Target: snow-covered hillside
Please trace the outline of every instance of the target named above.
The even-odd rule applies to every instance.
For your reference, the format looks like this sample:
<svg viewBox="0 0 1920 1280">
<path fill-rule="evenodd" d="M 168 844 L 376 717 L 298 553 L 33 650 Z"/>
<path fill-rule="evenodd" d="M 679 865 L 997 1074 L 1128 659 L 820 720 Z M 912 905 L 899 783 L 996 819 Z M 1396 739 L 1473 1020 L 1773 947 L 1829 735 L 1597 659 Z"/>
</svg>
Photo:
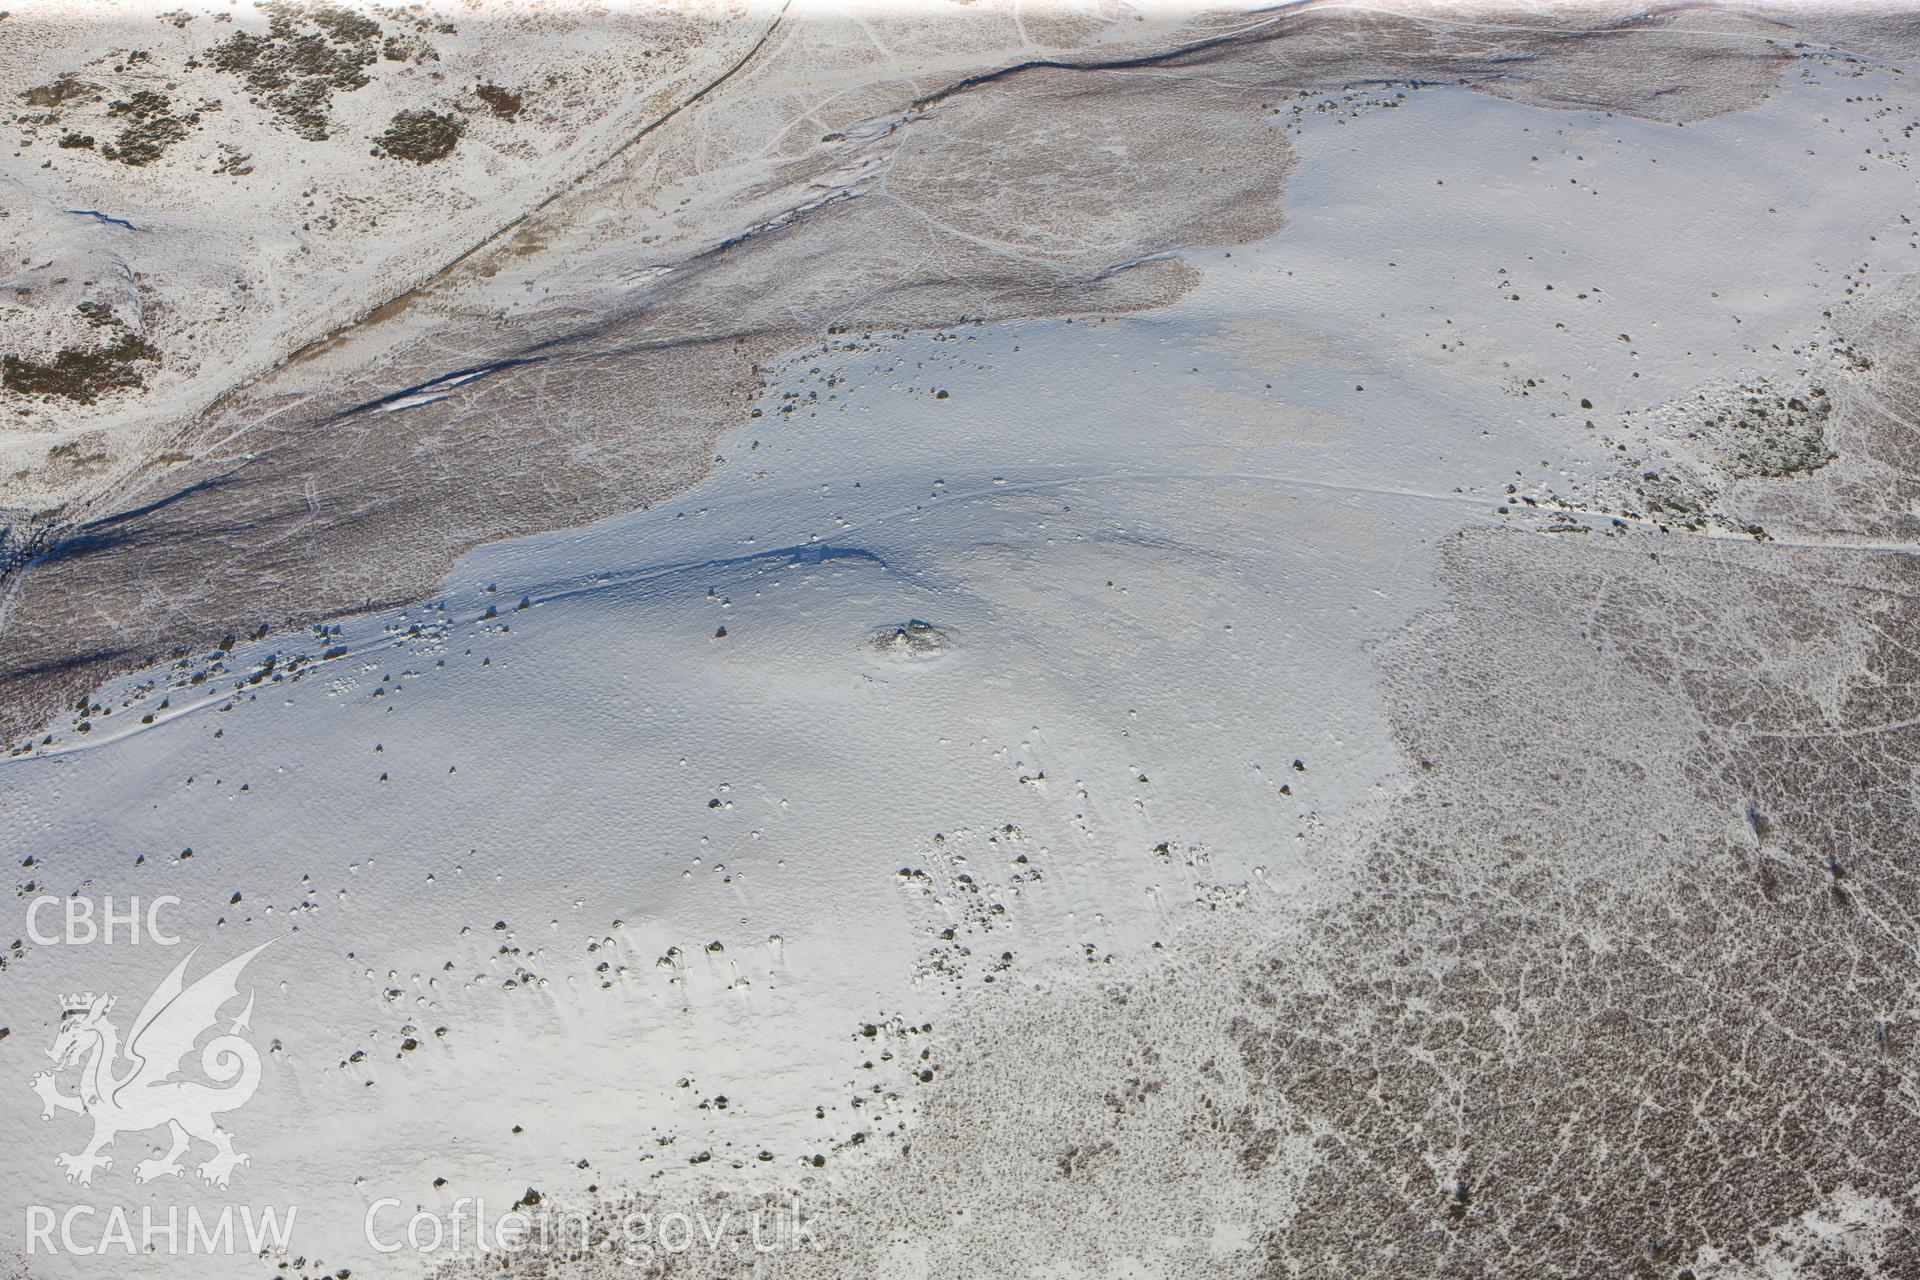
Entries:
<svg viewBox="0 0 1920 1280">
<path fill-rule="evenodd" d="M 1836 52 L 1706 8 L 1649 29 L 1647 58 L 1558 47 L 1471 85 L 1401 75 L 1412 23 L 1479 67 L 1508 30 L 1595 33 L 1560 16 L 1377 18 L 1389 39 L 1289 84 L 1287 65 L 1345 47 L 1318 27 L 1243 64 L 1213 47 L 1093 91 L 1055 67 L 1024 73 L 894 116 L 899 100 L 996 58 L 1019 5 L 966 21 L 834 11 L 716 90 L 751 100 L 616 162 L 397 312 L 236 395 L 105 516 L 49 536 L 5 584 L 18 690 L 88 681 L 0 758 L 0 823 L 21 919 L 0 969 L 0 1218 L 23 1275 L 1393 1275 L 1902 1276 L 1913 1263 L 1914 951 L 1910 451 L 1915 95 L 1883 29 L 1836 9 L 1862 46 Z M 583 13 L 477 9 L 442 38 L 400 10 L 367 19 L 432 41 L 460 86 L 417 59 L 338 100 L 343 135 L 397 104 L 566 64 L 591 132 L 476 112 L 448 170 L 419 165 L 302 266 L 259 268 L 280 294 L 203 328 L 235 375 L 403 276 L 499 217 L 760 40 L 772 12 L 618 18 L 707 26 L 634 99 L 595 70 L 631 40 Z M 265 943 L 216 1027 L 258 1050 L 257 1091 L 221 1123 L 248 1157 L 221 1185 L 161 1170 L 167 1130 L 122 1132 L 106 1165 L 69 1178 L 89 1128 L 33 1081 L 105 992 L 120 1030 L 189 951 L 187 980 Z M 117 241 L 227 219 L 244 239 L 286 212 L 181 172 L 81 215 L 61 209 L 41 173 L 7 225 L 111 266 Z M 294 1211 L 282 1244 L 182 1256 L 103 1244 L 107 1213 Z M 22 432 L 112 432 L 218 385 L 209 361 L 80 410 L 40 401 Z M 495 1256 L 407 1239 L 408 1223 L 473 1224 L 478 1202 L 591 1232 Z M 73 902 L 139 897 L 182 944 L 41 941 Z M 1022 48 L 1121 41 L 1120 13 L 1092 7 L 1021 31 Z M 1137 42 L 1214 39 L 1258 17 L 1146 11 Z M 751 1214 L 798 1205 L 814 1232 L 756 1254 Z M 354 147 L 325 170 L 336 202 L 391 162 Z M 1682 109 L 1657 81 L 1678 47 L 1702 77 Z M 304 153 L 280 139 L 260 182 L 280 200 Z M 160 56 L 202 26 L 132 14 Z M 1587 60 L 1639 68 L 1593 103 Z"/>
</svg>

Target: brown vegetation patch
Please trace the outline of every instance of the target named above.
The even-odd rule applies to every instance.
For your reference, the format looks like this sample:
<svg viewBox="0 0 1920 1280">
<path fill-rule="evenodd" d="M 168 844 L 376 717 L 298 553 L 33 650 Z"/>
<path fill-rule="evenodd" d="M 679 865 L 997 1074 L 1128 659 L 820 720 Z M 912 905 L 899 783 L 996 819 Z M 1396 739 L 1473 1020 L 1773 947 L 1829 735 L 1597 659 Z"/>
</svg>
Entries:
<svg viewBox="0 0 1920 1280">
<path fill-rule="evenodd" d="M 199 122 L 197 111 L 174 115 L 171 101 L 166 94 L 153 90 L 141 90 L 124 99 L 109 104 L 108 115 L 129 120 L 113 142 L 100 148 L 101 154 L 131 166 L 143 166 L 158 158 L 166 149 L 187 136 L 191 126 Z"/>
<path fill-rule="evenodd" d="M 21 92 L 18 96 L 29 105 L 43 107 L 58 107 L 74 103 L 98 100 L 103 94 L 102 86 L 80 80 L 70 72 L 60 76 L 49 84 L 32 87 Z"/>
<path fill-rule="evenodd" d="M 139 389 L 144 386 L 144 374 L 139 365 L 159 360 L 161 354 L 139 334 L 115 326 L 119 337 L 110 345 L 94 348 L 63 347 L 46 361 L 37 361 L 11 353 L 0 358 L 0 386 L 19 395 L 63 398 L 81 404 L 90 404 L 111 391 Z"/>
<path fill-rule="evenodd" d="M 241 77 L 256 102 L 282 118 L 297 136 L 314 142 L 329 137 L 331 96 L 335 91 L 352 92 L 370 83 L 364 70 L 379 60 L 382 29 L 377 20 L 336 5 L 279 3 L 262 6 L 269 15 L 269 32 L 263 36 L 240 31 L 208 50 L 208 62 L 219 70 Z"/>
<path fill-rule="evenodd" d="M 512 92 L 502 86 L 484 82 L 475 89 L 476 96 L 497 116 L 508 119 L 516 118 L 523 108 L 523 95 Z"/>
<path fill-rule="evenodd" d="M 396 112 L 385 131 L 374 139 L 377 154 L 425 165 L 443 158 L 454 150 L 464 129 L 464 121 L 450 113 L 438 113 L 426 108 Z"/>
</svg>

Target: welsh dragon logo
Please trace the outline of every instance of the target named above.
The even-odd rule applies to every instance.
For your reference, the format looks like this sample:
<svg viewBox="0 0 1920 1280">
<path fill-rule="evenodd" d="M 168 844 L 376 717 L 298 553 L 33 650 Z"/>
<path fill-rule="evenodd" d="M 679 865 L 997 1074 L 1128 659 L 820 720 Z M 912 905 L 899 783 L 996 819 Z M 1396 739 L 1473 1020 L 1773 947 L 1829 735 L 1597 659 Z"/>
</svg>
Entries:
<svg viewBox="0 0 1920 1280">
<path fill-rule="evenodd" d="M 184 1063 L 205 1031 L 217 1031 L 221 1008 L 240 996 L 239 978 L 246 965 L 276 938 L 244 953 L 186 986 L 183 980 L 192 952 L 157 986 L 133 1022 L 123 1047 L 118 1028 L 108 1017 L 115 999 L 90 992 L 62 997 L 62 1024 L 48 1053 L 56 1068 L 35 1074 L 31 1086 L 41 1099 L 43 1120 L 61 1111 L 90 1116 L 95 1123 L 92 1139 L 79 1155 L 63 1153 L 56 1157 L 69 1182 L 88 1187 L 96 1170 L 113 1168 L 113 1158 L 101 1154 L 119 1135 L 166 1127 L 171 1147 L 163 1156 L 139 1160 L 134 1171 L 140 1183 L 185 1173 L 180 1162 L 194 1139 L 213 1146 L 213 1154 L 196 1168 L 200 1177 L 215 1188 L 227 1188 L 234 1167 L 251 1162 L 213 1117 L 242 1107 L 254 1094 L 262 1077 L 258 1052 L 240 1033 L 250 1028 L 254 994 L 249 986 L 244 1009 L 199 1051 L 199 1070 L 221 1088 L 182 1077 Z M 58 1091 L 55 1074 L 79 1064 L 79 1092 L 69 1095 Z"/>
</svg>

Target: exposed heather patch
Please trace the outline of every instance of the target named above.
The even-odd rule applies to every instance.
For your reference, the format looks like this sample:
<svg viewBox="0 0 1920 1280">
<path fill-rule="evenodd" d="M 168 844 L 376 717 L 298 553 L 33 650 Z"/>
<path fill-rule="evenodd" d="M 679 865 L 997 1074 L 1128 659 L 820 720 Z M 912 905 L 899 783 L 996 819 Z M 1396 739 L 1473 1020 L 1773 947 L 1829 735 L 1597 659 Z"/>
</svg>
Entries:
<svg viewBox="0 0 1920 1280">
<path fill-rule="evenodd" d="M 454 150 L 464 129 L 464 122 L 454 114 L 418 109 L 396 113 L 385 131 L 374 139 L 376 152 L 392 158 L 424 164 L 442 159 Z"/>
<path fill-rule="evenodd" d="M 328 138 L 331 125 L 330 105 L 333 92 L 352 92 L 370 83 L 364 70 L 379 60 L 382 31 L 379 21 L 340 6 L 279 3 L 263 6 L 269 17 L 269 32 L 263 36 L 240 31 L 208 50 L 208 63 L 243 80 L 256 103 L 278 115 L 297 136 L 314 142 Z"/>
<path fill-rule="evenodd" d="M 100 304 L 82 304 L 80 309 L 91 325 L 112 335 L 112 341 L 97 347 L 63 347 L 47 360 L 38 361 L 10 353 L 0 358 L 0 386 L 19 395 L 62 398 L 81 404 L 90 404 L 112 391 L 143 388 L 145 372 L 138 366 L 159 360 L 161 354 L 144 338 L 108 315 L 104 320 L 88 307 Z"/>
<path fill-rule="evenodd" d="M 108 115 L 128 120 L 113 143 L 100 147 L 101 154 L 131 166 L 143 166 L 160 157 L 169 147 L 185 138 L 200 118 L 197 112 L 176 114 L 168 95 L 154 90 L 143 90 L 110 104 Z"/>
</svg>

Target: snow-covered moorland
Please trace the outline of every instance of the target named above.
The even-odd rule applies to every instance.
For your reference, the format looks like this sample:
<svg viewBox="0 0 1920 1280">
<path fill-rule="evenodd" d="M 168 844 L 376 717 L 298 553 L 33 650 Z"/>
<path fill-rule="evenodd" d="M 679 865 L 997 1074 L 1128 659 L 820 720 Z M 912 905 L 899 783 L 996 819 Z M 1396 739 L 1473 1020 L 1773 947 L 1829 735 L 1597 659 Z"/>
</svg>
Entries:
<svg viewBox="0 0 1920 1280">
<path fill-rule="evenodd" d="M 22 1275 L 399 1275 L 1907 1275 L 1913 1267 L 1914 961 L 1911 446 L 1914 50 L 1902 15 L 1886 10 L 1369 9 L 799 5 L 785 7 L 344 9 L 16 11 L 26 44 L 23 92 L 11 203 L 10 545 L 0 598 L 1 819 L 20 919 L 0 969 L 0 1237 Z M 147 1059 L 183 1055 L 192 1079 L 238 1080 L 221 1149 Z M 198 1251 L 145 1221 L 272 1210 L 287 1232 Z M 136 165 L 127 150 L 172 134 L 134 94 L 198 101 L 229 95 Z M 136 899 L 164 936 L 106 943 L 97 925 Z M 145 1003 L 184 962 L 179 1019 Z M 230 989 L 192 982 L 247 955 Z"/>
</svg>

